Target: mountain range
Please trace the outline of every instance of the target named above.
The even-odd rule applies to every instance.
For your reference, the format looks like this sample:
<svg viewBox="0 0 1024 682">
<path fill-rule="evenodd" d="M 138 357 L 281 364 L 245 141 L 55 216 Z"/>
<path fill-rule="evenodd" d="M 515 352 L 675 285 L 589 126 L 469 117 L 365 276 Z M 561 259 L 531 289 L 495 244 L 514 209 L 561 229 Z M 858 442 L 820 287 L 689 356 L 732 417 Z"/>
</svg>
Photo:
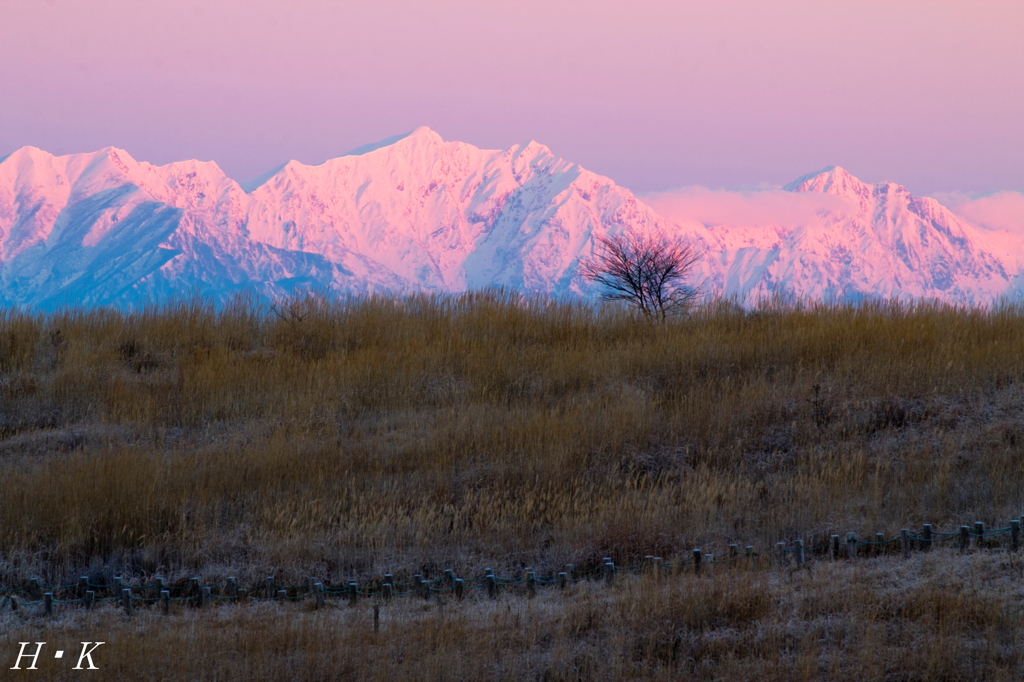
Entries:
<svg viewBox="0 0 1024 682">
<path fill-rule="evenodd" d="M 817 300 L 909 299 L 932 298 L 962 304 L 982 304 L 1024 290 L 1024 243 L 969 224 L 931 198 L 915 198 L 896 183 L 866 184 L 836 166 L 796 179 L 785 191 L 828 194 L 836 199 L 807 220 L 784 224 L 706 224 L 683 217 L 665 218 L 628 190 L 532 142 L 502 150 L 484 150 L 465 143 L 446 141 L 426 127 L 312 166 L 291 161 L 250 182 L 239 185 L 212 162 L 186 161 L 157 166 L 138 161 L 119 148 L 59 157 L 29 146 L 0 159 L 0 304 L 49 309 L 69 305 L 124 307 L 165 300 L 172 295 L 199 293 L 221 301 L 245 290 L 267 299 L 312 289 L 351 293 L 456 292 L 499 285 L 525 291 L 574 296 L 593 295 L 593 287 L 576 273 L 579 262 L 594 250 L 595 237 L 625 230 L 654 231 L 682 236 L 704 254 L 693 283 L 747 302 L 767 293 Z"/>
</svg>

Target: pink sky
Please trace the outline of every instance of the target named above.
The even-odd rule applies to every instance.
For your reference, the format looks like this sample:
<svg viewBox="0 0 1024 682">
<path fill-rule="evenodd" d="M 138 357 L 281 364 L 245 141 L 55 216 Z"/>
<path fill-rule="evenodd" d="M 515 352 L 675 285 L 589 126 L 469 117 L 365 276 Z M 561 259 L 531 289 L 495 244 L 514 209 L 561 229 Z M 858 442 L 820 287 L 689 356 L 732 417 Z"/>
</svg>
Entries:
<svg viewBox="0 0 1024 682">
<path fill-rule="evenodd" d="M 426 125 L 451 138 L 493 149 L 534 138 L 562 155 L 639 192 L 691 185 L 726 187 L 785 182 L 827 165 L 838 163 L 866 181 L 895 180 L 915 192 L 1024 190 L 1024 2 L 879 2 L 577 1 L 327 2 L 252 0 L 0 0 L 0 156 L 28 144 L 56 153 L 90 151 L 112 144 L 155 164 L 186 158 L 213 159 L 239 181 L 254 177 L 290 158 L 315 164 L 360 145 Z"/>
</svg>

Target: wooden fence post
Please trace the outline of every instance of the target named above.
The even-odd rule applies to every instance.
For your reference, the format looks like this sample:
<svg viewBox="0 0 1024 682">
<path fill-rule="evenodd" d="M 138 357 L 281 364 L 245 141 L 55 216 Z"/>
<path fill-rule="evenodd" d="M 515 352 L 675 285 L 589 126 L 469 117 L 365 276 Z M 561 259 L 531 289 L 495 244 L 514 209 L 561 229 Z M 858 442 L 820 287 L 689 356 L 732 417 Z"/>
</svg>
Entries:
<svg viewBox="0 0 1024 682">
<path fill-rule="evenodd" d="M 11 608 L 12 612 L 19 612 L 19 600 L 17 596 L 11 596 L 10 601 Z"/>
<path fill-rule="evenodd" d="M 312 593 L 314 598 L 315 606 L 318 609 L 326 605 L 322 582 L 314 582 Z"/>
<path fill-rule="evenodd" d="M 200 608 L 204 609 L 208 609 L 210 607 L 212 598 L 211 591 L 210 587 L 205 586 L 201 588 L 200 604 Z"/>
<path fill-rule="evenodd" d="M 569 580 L 571 581 L 575 579 L 575 565 L 570 563 L 565 565 L 565 571 L 567 575 Z"/>
<path fill-rule="evenodd" d="M 84 607 L 86 610 L 90 610 L 93 608 L 95 596 L 95 592 L 91 590 L 87 590 L 85 594 L 84 600 Z"/>
<path fill-rule="evenodd" d="M 84 576 L 80 577 L 76 593 L 78 597 L 83 597 L 85 593 L 88 589 L 88 578 Z"/>
<path fill-rule="evenodd" d="M 568 581 L 567 573 L 563 571 L 558 573 L 558 577 L 559 585 L 560 589 L 564 591 L 567 587 Z"/>
<path fill-rule="evenodd" d="M 248 597 L 248 589 L 241 587 L 238 590 L 238 602 L 244 602 Z"/>
<path fill-rule="evenodd" d="M 922 526 L 922 551 L 930 551 L 932 543 L 932 524 L 927 523 Z"/>
<path fill-rule="evenodd" d="M 694 574 L 699 574 L 701 570 L 703 558 L 702 551 L 701 549 L 694 549 L 693 552 Z"/>
<path fill-rule="evenodd" d="M 969 528 L 966 526 L 960 526 L 959 545 L 959 549 L 961 554 L 966 552 L 969 542 Z"/>
<path fill-rule="evenodd" d="M 496 599 L 497 597 L 497 588 L 496 579 L 493 574 L 488 574 L 486 577 L 487 590 L 489 598 Z"/>
<path fill-rule="evenodd" d="M 162 610 L 165 615 L 170 615 L 170 592 L 167 590 L 162 590 L 160 593 L 160 598 Z"/>
<path fill-rule="evenodd" d="M 831 538 L 831 556 L 832 560 L 838 560 L 839 554 L 840 536 L 836 534 L 832 534 L 830 540 Z"/>
<path fill-rule="evenodd" d="M 615 570 L 613 562 L 609 559 L 604 563 L 603 568 L 603 572 L 605 580 L 609 585 L 614 582 L 614 578 Z"/>
<path fill-rule="evenodd" d="M 358 593 L 358 584 L 354 581 L 350 581 L 348 584 L 348 591 L 349 595 L 350 605 L 355 606 L 357 601 Z"/>
<path fill-rule="evenodd" d="M 1010 521 L 1011 535 L 1011 543 L 1012 551 L 1016 552 L 1019 548 L 1020 528 L 1020 521 L 1016 519 Z"/>
<path fill-rule="evenodd" d="M 975 540 L 976 547 L 981 548 L 983 544 L 984 532 L 984 523 L 979 521 L 974 523 L 974 529 L 976 537 Z"/>
<path fill-rule="evenodd" d="M 663 567 L 663 558 L 659 556 L 655 556 L 653 561 L 654 567 L 654 573 L 656 580 L 660 580 L 661 575 Z"/>
<path fill-rule="evenodd" d="M 857 554 L 857 543 L 855 535 L 853 532 L 848 532 L 846 541 L 848 558 L 851 559 L 855 559 Z"/>
<path fill-rule="evenodd" d="M 805 550 L 804 543 L 803 539 L 797 539 L 797 562 L 799 566 L 803 566 L 805 563 Z"/>
<path fill-rule="evenodd" d="M 454 590 L 456 577 L 455 579 L 454 569 L 446 569 L 444 572 L 447 584 L 450 589 Z"/>
<path fill-rule="evenodd" d="M 738 544 L 730 544 L 729 547 L 729 557 L 731 565 L 735 565 L 739 557 Z"/>
<path fill-rule="evenodd" d="M 273 586 L 274 581 L 272 577 L 269 576 L 264 579 L 265 596 L 269 599 L 275 596 L 275 592 Z"/>
<path fill-rule="evenodd" d="M 32 600 L 39 600 L 42 596 L 42 592 L 39 579 L 37 578 L 31 578 L 29 581 L 29 588 L 28 586 L 29 598 Z"/>
<path fill-rule="evenodd" d="M 786 553 L 785 542 L 780 542 L 776 544 L 777 554 L 778 561 L 780 566 L 786 566 Z"/>
<path fill-rule="evenodd" d="M 526 581 L 528 593 L 529 597 L 534 597 L 536 593 L 536 579 L 535 572 L 531 569 L 527 569 L 527 574 Z"/>
<path fill-rule="evenodd" d="M 276 596 L 276 600 L 280 602 L 285 602 L 287 599 L 287 591 L 283 589 L 277 591 Z"/>
<path fill-rule="evenodd" d="M 905 559 L 909 557 L 910 548 L 909 529 L 901 529 L 900 533 L 901 539 L 901 546 L 902 554 Z"/>
<path fill-rule="evenodd" d="M 748 569 L 753 571 L 756 567 L 756 558 L 753 546 L 745 546 L 745 555 L 748 560 Z"/>
<path fill-rule="evenodd" d="M 126 615 L 130 616 L 133 615 L 133 607 L 131 593 L 130 589 L 122 589 L 120 594 Z"/>
<path fill-rule="evenodd" d="M 388 601 L 392 598 L 393 594 L 393 584 L 390 582 L 385 582 L 382 586 L 382 593 L 384 600 Z"/>
<path fill-rule="evenodd" d="M 44 595 L 44 608 L 46 616 L 52 616 L 53 612 L 53 592 L 46 592 Z"/>
<path fill-rule="evenodd" d="M 464 596 L 464 580 L 460 578 L 456 578 L 454 582 L 454 594 L 457 599 L 461 600 Z"/>
<path fill-rule="evenodd" d="M 875 533 L 875 545 L 873 555 L 877 556 L 882 554 L 884 546 L 882 543 L 884 543 L 885 539 L 884 533 Z"/>
</svg>

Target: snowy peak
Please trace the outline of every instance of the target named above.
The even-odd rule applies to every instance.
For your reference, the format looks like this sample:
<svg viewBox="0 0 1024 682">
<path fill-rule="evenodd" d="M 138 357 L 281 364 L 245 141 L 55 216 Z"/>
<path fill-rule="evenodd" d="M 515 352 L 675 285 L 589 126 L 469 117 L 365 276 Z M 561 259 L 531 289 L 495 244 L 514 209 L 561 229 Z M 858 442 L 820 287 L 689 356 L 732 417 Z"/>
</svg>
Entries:
<svg viewBox="0 0 1024 682">
<path fill-rule="evenodd" d="M 497 285 L 559 295 L 591 295 L 594 289 L 578 275 L 578 263 L 594 251 L 596 238 L 628 229 L 677 234 L 704 252 L 697 278 L 706 290 L 755 300 L 759 292 L 828 300 L 926 297 L 961 303 L 984 303 L 1013 290 L 1020 277 L 1023 246 L 993 248 L 984 234 L 931 199 L 914 197 L 894 182 L 868 186 L 840 167 L 830 167 L 795 180 L 782 195 L 812 209 L 793 221 L 705 225 L 682 215 L 677 223 L 665 219 L 612 180 L 588 171 L 534 141 L 495 151 L 445 139 L 423 126 L 312 166 L 292 160 L 243 186 L 228 178 L 214 162 L 184 161 L 159 166 L 137 161 L 120 148 L 58 157 L 28 146 L 0 159 L 0 304 L 51 307 L 64 304 L 131 305 L 194 289 L 222 300 L 241 290 L 269 297 L 316 288 L 355 293 L 428 291 L 454 292 Z"/>
<path fill-rule="evenodd" d="M 785 190 L 795 192 L 817 192 L 830 194 L 860 201 L 870 196 L 872 188 L 839 166 L 830 166 L 820 171 L 803 176 L 786 186 Z"/>
</svg>

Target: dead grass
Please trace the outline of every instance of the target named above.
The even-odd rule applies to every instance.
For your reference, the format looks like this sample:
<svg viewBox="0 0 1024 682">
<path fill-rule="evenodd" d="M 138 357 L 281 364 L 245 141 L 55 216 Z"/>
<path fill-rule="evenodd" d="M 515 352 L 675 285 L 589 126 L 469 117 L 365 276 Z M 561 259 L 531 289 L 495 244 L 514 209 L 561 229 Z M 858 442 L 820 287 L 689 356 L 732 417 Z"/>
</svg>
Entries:
<svg viewBox="0 0 1024 682">
<path fill-rule="evenodd" d="M 771 307 L 747 313 L 723 304 L 706 307 L 687 320 L 661 325 L 640 324 L 622 312 L 491 293 L 449 298 L 374 299 L 334 302 L 303 298 L 269 311 L 241 301 L 218 312 L 194 301 L 127 313 L 75 310 L 48 315 L 0 314 L 0 583 L 11 584 L 37 574 L 47 582 L 73 581 L 88 571 L 141 580 L 156 574 L 178 579 L 197 574 L 212 582 L 232 574 L 249 583 L 273 573 L 283 582 L 299 582 L 310 573 L 332 582 L 454 570 L 468 576 L 489 565 L 505 573 L 529 565 L 546 574 L 569 562 L 585 567 L 605 555 L 624 565 L 648 553 L 674 557 L 697 545 L 714 552 L 733 542 L 763 547 L 798 536 L 815 545 L 832 533 L 889 533 L 927 521 L 940 526 L 978 520 L 1001 525 L 1021 513 L 1024 472 L 1021 380 L 1024 375 L 1024 313 L 1012 306 L 987 312 L 934 306 Z"/>
<path fill-rule="evenodd" d="M 535 598 L 507 594 L 494 601 L 477 595 L 462 602 L 426 602 L 411 597 L 383 605 L 380 631 L 374 634 L 370 601 L 351 607 L 344 602 L 316 612 L 305 605 L 255 604 L 200 610 L 185 609 L 168 618 L 149 608 L 129 619 L 111 606 L 90 613 L 68 608 L 49 621 L 3 612 L 0 621 L 9 641 L 0 659 L 3 670 L 13 665 L 17 641 L 47 641 L 37 674 L 53 680 L 80 680 L 81 671 L 72 671 L 83 641 L 106 641 L 96 653 L 94 679 L 154 681 L 163 680 L 448 680 L 782 680 L 1018 680 L 1024 667 L 1022 564 L 1017 555 L 982 552 L 964 557 L 944 549 L 903 560 L 895 557 L 816 564 L 808 571 L 718 569 L 710 573 L 620 578 L 611 588 L 599 583 L 581 583 L 564 592 L 544 590 Z M 77 655 L 69 660 L 54 660 L 51 652 L 59 647 Z"/>
</svg>

